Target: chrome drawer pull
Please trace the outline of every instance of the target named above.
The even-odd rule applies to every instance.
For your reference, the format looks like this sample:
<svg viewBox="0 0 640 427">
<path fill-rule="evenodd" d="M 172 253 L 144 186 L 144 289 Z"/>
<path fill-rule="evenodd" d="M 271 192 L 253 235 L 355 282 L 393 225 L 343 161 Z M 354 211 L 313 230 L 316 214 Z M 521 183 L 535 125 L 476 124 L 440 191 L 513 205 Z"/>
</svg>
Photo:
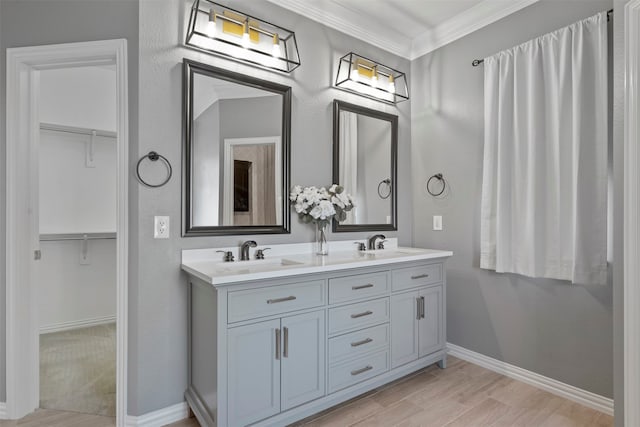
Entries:
<svg viewBox="0 0 640 427">
<path fill-rule="evenodd" d="M 370 338 L 366 338 L 366 339 L 359 341 L 351 343 L 352 348 L 353 347 L 357 347 L 374 341 Z"/>
<path fill-rule="evenodd" d="M 286 297 L 274 299 L 271 299 L 267 300 L 267 304 L 271 304 L 283 302 L 288 301 L 296 300 L 296 297 L 294 296 L 290 296 Z"/>
<path fill-rule="evenodd" d="M 276 328 L 275 333 L 275 338 L 276 342 L 275 349 L 275 358 L 276 360 L 280 360 L 281 348 L 281 332 L 279 328 Z"/>
<path fill-rule="evenodd" d="M 421 303 L 421 318 L 424 319 L 425 317 L 425 297 L 423 296 L 420 297 Z"/>
<path fill-rule="evenodd" d="M 429 274 L 420 274 L 422 275 L 412 276 L 411 275 L 411 279 L 415 280 L 418 279 L 425 278 L 429 277 Z"/>
<path fill-rule="evenodd" d="M 358 290 L 367 288 L 371 288 L 375 286 L 374 285 L 369 283 L 369 284 L 357 286 L 352 286 L 352 290 Z"/>
<path fill-rule="evenodd" d="M 373 369 L 373 367 L 369 365 L 365 367 L 357 370 L 351 371 L 351 375 L 354 376 L 358 375 Z"/>
<path fill-rule="evenodd" d="M 371 311 L 367 311 L 365 312 L 356 314 L 352 314 L 351 317 L 353 319 L 362 317 L 367 316 L 373 314 L 373 312 Z"/>
<path fill-rule="evenodd" d="M 421 297 L 417 297 L 416 300 L 416 320 L 420 320 L 421 318 Z"/>
</svg>

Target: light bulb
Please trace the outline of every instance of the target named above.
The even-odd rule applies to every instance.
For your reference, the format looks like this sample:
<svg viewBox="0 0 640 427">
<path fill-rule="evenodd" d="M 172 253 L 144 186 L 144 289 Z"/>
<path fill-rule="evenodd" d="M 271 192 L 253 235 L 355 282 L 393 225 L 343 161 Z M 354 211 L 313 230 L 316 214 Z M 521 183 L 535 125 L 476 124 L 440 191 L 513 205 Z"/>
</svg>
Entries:
<svg viewBox="0 0 640 427">
<path fill-rule="evenodd" d="M 378 86 L 378 77 L 377 72 L 372 76 L 371 81 L 371 83 L 372 87 L 377 88 Z"/>
<path fill-rule="evenodd" d="M 358 68 L 355 68 L 351 70 L 350 76 L 351 80 L 356 81 L 356 82 L 359 81 L 359 73 L 357 69 Z"/>
<path fill-rule="evenodd" d="M 278 34 L 274 34 L 273 37 L 273 46 L 272 55 L 277 58 L 280 58 L 282 55 Z"/>
<path fill-rule="evenodd" d="M 215 12 L 212 8 L 209 13 L 209 20 L 207 26 L 207 35 L 212 38 L 215 37 L 216 33 L 216 19 Z"/>
<path fill-rule="evenodd" d="M 395 82 L 394 83 L 394 78 L 391 74 L 389 77 L 388 92 L 393 93 L 397 92 L 396 91 Z"/>
<path fill-rule="evenodd" d="M 242 37 L 242 41 L 241 43 L 243 47 L 248 48 L 250 44 L 249 26 L 247 20 L 244 25 L 244 32 Z"/>
</svg>

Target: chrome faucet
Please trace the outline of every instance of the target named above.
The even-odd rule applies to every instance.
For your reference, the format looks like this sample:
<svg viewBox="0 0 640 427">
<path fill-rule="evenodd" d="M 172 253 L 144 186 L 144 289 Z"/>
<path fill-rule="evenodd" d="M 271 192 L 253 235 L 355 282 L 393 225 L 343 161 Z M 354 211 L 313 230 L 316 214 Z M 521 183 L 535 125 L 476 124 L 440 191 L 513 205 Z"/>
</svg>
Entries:
<svg viewBox="0 0 640 427">
<path fill-rule="evenodd" d="M 378 234 L 373 236 L 368 239 L 368 249 L 371 250 L 375 250 L 376 248 L 376 243 L 377 239 L 382 239 L 382 240 L 386 239 L 386 236 L 381 234 Z"/>
<path fill-rule="evenodd" d="M 249 248 L 252 247 L 256 247 L 257 245 L 256 241 L 252 240 L 248 240 L 250 241 L 245 241 L 241 246 L 241 256 L 240 261 L 245 261 L 250 260 L 249 253 Z"/>
</svg>

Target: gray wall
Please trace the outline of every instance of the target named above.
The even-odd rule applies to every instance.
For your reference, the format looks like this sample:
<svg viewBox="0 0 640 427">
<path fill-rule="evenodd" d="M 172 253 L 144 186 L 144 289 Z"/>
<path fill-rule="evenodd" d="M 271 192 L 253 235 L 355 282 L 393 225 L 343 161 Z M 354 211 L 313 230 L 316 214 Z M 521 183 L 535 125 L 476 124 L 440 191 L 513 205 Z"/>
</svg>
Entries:
<svg viewBox="0 0 640 427">
<path fill-rule="evenodd" d="M 383 199 L 378 195 L 378 184 L 383 180 L 391 177 L 391 166 L 390 157 L 392 136 L 391 131 L 392 126 L 390 122 L 358 114 L 357 123 L 357 186 L 356 203 L 358 207 L 358 221 L 367 224 L 385 224 L 392 213 L 391 198 Z M 381 188 L 382 194 L 387 194 L 388 187 L 384 184 Z"/>
<path fill-rule="evenodd" d="M 279 95 L 274 96 L 220 100 L 220 140 L 223 141 L 227 138 L 247 138 L 271 136 L 282 136 L 282 97 Z"/>
<path fill-rule="evenodd" d="M 135 158 L 138 153 L 136 146 L 137 137 L 138 53 L 138 0 L 103 1 L 99 0 L 0 0 L 0 94 L 0 136 L 0 176 L 5 177 L 6 142 L 5 138 L 6 106 L 4 101 L 6 97 L 6 48 L 109 39 L 124 38 L 128 39 L 129 81 L 131 155 Z M 0 317 L 0 401 L 6 401 L 5 372 L 5 315 Z M 4 313 L 6 291 L 5 284 L 5 244 L 0 244 L 0 312 Z M 3 178 L 0 190 L 0 241 L 5 242 L 5 232 L 6 190 Z M 131 280 L 135 289 L 135 246 L 132 246 L 132 269 Z M 136 209 L 134 204 L 131 214 L 132 219 L 136 219 Z M 135 389 L 135 381 L 131 381 L 131 390 Z M 132 201 L 136 198 L 135 191 L 132 191 Z"/>
<path fill-rule="evenodd" d="M 298 222 L 297 216 L 292 216 L 292 233 L 287 235 L 274 235 L 180 238 L 180 170 L 181 146 L 182 58 L 188 58 L 292 86 L 292 184 L 311 185 L 329 185 L 332 177 L 332 100 L 336 98 L 399 115 L 399 188 L 407 189 L 399 197 L 399 231 L 388 235 L 397 235 L 402 243 L 410 245 L 412 238 L 412 218 L 409 163 L 411 102 L 404 102 L 397 108 L 331 88 L 335 75 L 337 59 L 352 50 L 404 71 L 409 71 L 409 62 L 264 1 L 224 1 L 225 4 L 295 31 L 303 65 L 290 75 L 265 71 L 221 59 L 182 47 L 187 13 L 192 4 L 191 0 L 141 0 L 140 5 L 140 91 L 139 156 L 153 148 L 166 156 L 173 164 L 176 178 L 164 187 L 157 189 L 140 188 L 137 202 L 139 215 L 131 226 L 132 236 L 137 236 L 139 246 L 138 275 L 133 281 L 136 295 L 131 301 L 130 333 L 137 343 L 130 348 L 131 374 L 136 383 L 129 393 L 130 414 L 138 415 L 182 401 L 187 377 L 187 346 L 186 276 L 179 271 L 181 249 L 236 245 L 246 239 L 255 239 L 261 245 L 314 240 L 314 228 Z M 153 215 L 171 215 L 171 238 L 167 240 L 153 240 Z M 341 233 L 332 235 L 329 239 L 349 239 L 363 237 L 371 233 Z"/>
<path fill-rule="evenodd" d="M 223 154 L 220 143 L 220 102 L 216 101 L 198 116 L 193 122 L 192 134 L 193 170 L 192 175 L 193 189 L 192 194 L 193 224 L 198 225 L 219 225 L 221 188 L 222 171 Z"/>
<path fill-rule="evenodd" d="M 479 269 L 480 206 L 483 152 L 483 68 L 470 66 L 473 58 L 482 58 L 610 8 L 611 0 L 559 1 L 543 0 L 474 33 L 412 62 L 412 157 L 414 208 L 414 243 L 419 246 L 449 249 L 455 253 L 448 264 L 447 319 L 449 342 L 604 396 L 613 397 L 612 286 L 584 287 L 560 281 L 532 279 L 512 274 L 497 274 Z M 442 171 L 452 191 L 445 199 L 434 199 L 424 192 L 427 177 Z M 431 231 L 431 215 L 443 215 L 444 231 Z"/>
</svg>

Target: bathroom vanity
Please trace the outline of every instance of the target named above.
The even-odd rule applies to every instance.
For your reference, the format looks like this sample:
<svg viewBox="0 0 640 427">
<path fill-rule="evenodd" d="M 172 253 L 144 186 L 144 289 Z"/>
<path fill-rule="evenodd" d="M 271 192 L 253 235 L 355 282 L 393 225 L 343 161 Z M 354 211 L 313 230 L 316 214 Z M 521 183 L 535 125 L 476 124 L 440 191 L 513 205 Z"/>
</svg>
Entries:
<svg viewBox="0 0 640 427">
<path fill-rule="evenodd" d="M 182 269 L 188 273 L 189 291 L 189 384 L 185 397 L 202 426 L 282 426 L 309 416 L 436 362 L 443 368 L 446 364 L 445 303 L 445 261 L 452 252 L 398 247 L 395 239 L 389 239 L 388 248 L 374 251 L 358 251 L 352 241 L 331 243 L 329 256 L 314 256 L 311 244 L 275 245 L 264 260 L 222 262 L 220 251 L 237 251 L 237 247 L 183 251 Z"/>
</svg>

